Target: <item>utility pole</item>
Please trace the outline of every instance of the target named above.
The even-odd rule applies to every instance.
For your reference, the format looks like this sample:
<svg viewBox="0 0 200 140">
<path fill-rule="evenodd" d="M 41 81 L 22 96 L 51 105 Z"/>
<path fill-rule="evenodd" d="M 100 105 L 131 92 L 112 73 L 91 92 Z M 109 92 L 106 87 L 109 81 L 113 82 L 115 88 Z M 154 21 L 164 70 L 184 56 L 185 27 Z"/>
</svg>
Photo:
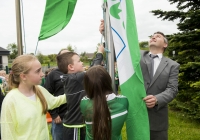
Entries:
<svg viewBox="0 0 200 140">
<path fill-rule="evenodd" d="M 16 24 L 17 36 L 17 40 L 18 52 L 18 56 L 23 54 L 23 50 L 22 39 L 22 35 L 21 20 L 21 13 L 20 4 L 20 0 L 15 0 L 16 8 Z"/>
</svg>

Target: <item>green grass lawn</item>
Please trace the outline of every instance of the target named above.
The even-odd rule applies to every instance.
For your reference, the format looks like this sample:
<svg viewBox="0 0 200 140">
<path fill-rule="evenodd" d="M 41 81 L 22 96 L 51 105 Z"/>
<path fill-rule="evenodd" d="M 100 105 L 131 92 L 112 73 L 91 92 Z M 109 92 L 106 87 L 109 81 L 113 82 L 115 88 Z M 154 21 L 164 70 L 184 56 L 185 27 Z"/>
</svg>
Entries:
<svg viewBox="0 0 200 140">
<path fill-rule="evenodd" d="M 174 111 L 170 110 L 169 111 L 169 130 L 168 132 L 169 138 L 167 139 L 172 140 L 200 140 L 200 122 L 195 121 L 193 120 L 187 119 L 184 115 L 179 112 Z M 123 140 L 127 140 L 125 126 L 124 127 L 122 131 L 122 136 Z"/>
<path fill-rule="evenodd" d="M 200 122 L 195 121 L 193 120 L 187 119 L 184 115 L 180 113 L 175 111 L 169 110 L 169 140 L 200 140 Z M 127 140 L 125 126 L 124 127 L 122 131 L 122 136 L 123 140 Z M 52 140 L 52 138 L 49 139 Z M 50 129 L 50 124 L 49 127 Z"/>
<path fill-rule="evenodd" d="M 51 128 L 51 123 L 48 124 L 49 132 L 50 140 L 52 140 L 51 131 L 50 132 Z"/>
<path fill-rule="evenodd" d="M 198 122 L 194 120 L 188 119 L 182 114 L 178 112 L 170 110 L 169 113 L 169 140 L 200 140 L 200 122 Z"/>
</svg>

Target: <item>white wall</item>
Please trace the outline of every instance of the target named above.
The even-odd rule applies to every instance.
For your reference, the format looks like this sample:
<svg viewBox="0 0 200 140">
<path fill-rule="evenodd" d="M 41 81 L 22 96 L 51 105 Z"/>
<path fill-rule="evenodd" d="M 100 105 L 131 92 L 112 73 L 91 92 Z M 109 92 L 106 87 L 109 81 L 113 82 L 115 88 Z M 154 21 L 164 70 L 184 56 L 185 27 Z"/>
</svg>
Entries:
<svg viewBox="0 0 200 140">
<path fill-rule="evenodd" d="M 3 68 L 5 68 L 5 66 L 8 66 L 8 56 L 2 56 L 2 60 Z"/>
</svg>

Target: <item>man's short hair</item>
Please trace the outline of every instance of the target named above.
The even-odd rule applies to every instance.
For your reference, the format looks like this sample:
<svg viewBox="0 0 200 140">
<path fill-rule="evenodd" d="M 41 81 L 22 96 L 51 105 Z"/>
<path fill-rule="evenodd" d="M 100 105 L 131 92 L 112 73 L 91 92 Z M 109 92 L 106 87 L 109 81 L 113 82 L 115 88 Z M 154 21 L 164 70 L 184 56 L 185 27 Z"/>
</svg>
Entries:
<svg viewBox="0 0 200 140">
<path fill-rule="evenodd" d="M 163 36 L 164 37 L 164 41 L 167 45 L 168 43 L 168 41 L 165 35 L 163 35 L 165 34 L 159 31 L 158 31 L 153 34 L 159 34 Z"/>
</svg>

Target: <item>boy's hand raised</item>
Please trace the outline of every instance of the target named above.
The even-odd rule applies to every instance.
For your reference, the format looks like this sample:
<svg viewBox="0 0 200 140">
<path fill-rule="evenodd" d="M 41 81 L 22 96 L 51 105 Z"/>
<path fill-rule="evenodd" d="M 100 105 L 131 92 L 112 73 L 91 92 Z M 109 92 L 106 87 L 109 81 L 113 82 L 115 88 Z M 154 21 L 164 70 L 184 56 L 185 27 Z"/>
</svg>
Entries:
<svg viewBox="0 0 200 140">
<path fill-rule="evenodd" d="M 100 33 L 102 34 L 104 30 L 104 20 L 101 20 L 101 22 L 99 28 Z"/>
<path fill-rule="evenodd" d="M 104 53 L 104 47 L 101 43 L 101 45 L 99 45 L 98 49 L 98 53 Z"/>
</svg>

